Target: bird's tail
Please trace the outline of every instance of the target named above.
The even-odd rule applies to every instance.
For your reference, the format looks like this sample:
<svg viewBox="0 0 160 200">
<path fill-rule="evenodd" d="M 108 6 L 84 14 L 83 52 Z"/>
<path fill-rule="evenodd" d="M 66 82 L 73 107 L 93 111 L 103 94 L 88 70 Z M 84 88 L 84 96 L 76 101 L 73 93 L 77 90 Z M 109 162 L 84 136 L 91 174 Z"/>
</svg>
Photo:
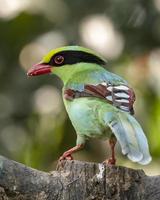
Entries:
<svg viewBox="0 0 160 200">
<path fill-rule="evenodd" d="M 129 114 L 125 112 L 118 112 L 114 113 L 110 112 L 105 114 L 105 121 L 108 126 L 109 126 L 119 142 L 122 149 L 123 154 L 128 156 L 128 158 L 134 162 L 137 162 L 143 165 L 144 165 L 148 164 L 151 160 L 151 156 L 150 156 L 148 144 L 147 139 L 141 127 L 134 117 Z"/>
</svg>

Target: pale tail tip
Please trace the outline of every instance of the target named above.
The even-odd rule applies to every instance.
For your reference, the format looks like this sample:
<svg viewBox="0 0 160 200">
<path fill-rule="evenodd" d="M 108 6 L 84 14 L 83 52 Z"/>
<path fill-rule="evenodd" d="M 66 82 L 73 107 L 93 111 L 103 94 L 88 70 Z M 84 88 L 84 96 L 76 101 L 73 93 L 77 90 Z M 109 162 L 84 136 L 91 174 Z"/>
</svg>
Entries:
<svg viewBox="0 0 160 200">
<path fill-rule="evenodd" d="M 149 157 L 148 158 L 143 160 L 142 158 L 142 160 L 137 163 L 139 163 L 143 165 L 147 165 L 148 164 L 152 161 L 152 157 L 151 156 Z"/>
</svg>

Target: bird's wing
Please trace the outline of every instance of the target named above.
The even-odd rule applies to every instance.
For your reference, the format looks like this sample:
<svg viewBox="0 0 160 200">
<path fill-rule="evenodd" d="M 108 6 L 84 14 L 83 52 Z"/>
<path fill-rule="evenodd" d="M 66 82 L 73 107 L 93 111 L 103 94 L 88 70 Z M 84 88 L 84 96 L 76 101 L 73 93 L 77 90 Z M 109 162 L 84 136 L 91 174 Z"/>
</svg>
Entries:
<svg viewBox="0 0 160 200">
<path fill-rule="evenodd" d="M 121 110 L 124 111 L 131 113 L 129 114 L 134 114 L 133 106 L 135 99 L 135 94 L 132 88 L 131 88 L 126 84 L 120 83 L 116 85 L 113 85 L 109 83 L 103 82 L 100 84 L 95 85 L 93 84 L 85 84 L 84 87 L 83 91 L 81 91 L 70 89 L 65 89 L 64 92 L 64 98 L 69 100 L 73 100 L 74 98 L 87 97 L 96 97 L 101 98 L 105 100 L 109 103 Z"/>
</svg>

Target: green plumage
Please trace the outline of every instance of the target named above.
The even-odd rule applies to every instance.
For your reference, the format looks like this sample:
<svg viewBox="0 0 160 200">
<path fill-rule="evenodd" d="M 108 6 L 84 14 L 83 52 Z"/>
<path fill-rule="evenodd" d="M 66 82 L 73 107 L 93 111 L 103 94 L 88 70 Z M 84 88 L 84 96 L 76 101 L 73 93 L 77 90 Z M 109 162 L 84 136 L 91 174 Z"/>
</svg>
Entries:
<svg viewBox="0 0 160 200">
<path fill-rule="evenodd" d="M 96 138 L 107 139 L 112 138 L 114 133 L 121 146 L 123 154 L 128 155 L 128 158 L 135 162 L 138 162 L 142 164 L 147 164 L 151 159 L 149 153 L 147 141 L 144 136 L 143 132 L 135 119 L 127 113 L 119 110 L 119 109 L 105 102 L 105 100 L 94 97 L 85 97 L 81 98 L 78 98 L 72 101 L 69 101 L 63 98 L 67 112 L 76 131 L 77 135 L 77 144 L 84 144 L 87 139 L 92 138 Z M 71 67 L 75 68 L 69 75 L 63 79 L 63 75 L 58 73 L 58 68 L 56 74 L 60 76 L 61 79 L 64 80 L 64 86 L 63 90 L 69 88 L 76 90 L 82 91 L 85 84 L 99 84 L 105 81 L 113 85 L 118 85 L 123 84 L 127 85 L 127 82 L 120 77 L 109 72 L 97 65 L 89 64 L 78 64 Z M 113 126 L 112 128 L 112 123 L 118 123 L 115 131 Z M 137 130 L 134 126 L 138 127 L 141 133 L 140 136 Z M 148 155 L 142 155 L 146 153 Z"/>
<path fill-rule="evenodd" d="M 64 84 L 62 95 L 63 95 L 63 100 L 68 114 L 77 134 L 77 146 L 85 143 L 87 139 L 91 138 L 95 138 L 108 139 L 112 137 L 116 137 L 122 148 L 122 153 L 128 156 L 128 158 L 135 162 L 142 164 L 148 164 L 151 160 L 149 152 L 147 140 L 144 134 L 142 129 L 138 123 L 133 116 L 131 116 L 129 112 L 126 112 L 107 102 L 105 98 L 104 99 L 93 96 L 89 97 L 82 97 L 71 100 L 66 99 L 63 94 L 65 90 L 69 89 L 80 92 L 84 91 L 86 83 L 87 84 L 95 86 L 105 84 L 108 86 L 118 86 L 122 88 L 122 92 L 118 94 L 122 97 L 117 101 L 122 102 L 120 101 L 127 102 L 129 98 L 126 93 L 125 87 L 128 87 L 128 83 L 123 79 L 117 75 L 109 72 L 102 67 L 93 59 L 95 63 L 89 63 L 81 61 L 76 63 L 76 59 L 74 64 L 66 64 L 59 67 L 53 67 L 51 70 L 53 74 L 55 74 L 61 78 Z M 77 59 L 80 59 L 78 51 L 84 52 L 83 58 L 84 57 L 86 61 L 88 59 L 84 56 L 86 52 L 91 54 L 93 57 L 98 55 L 92 51 L 81 47 L 75 46 L 77 47 L 68 47 L 52 50 L 48 55 L 44 57 L 43 61 L 50 61 L 53 57 L 55 53 L 59 52 L 60 56 L 62 51 L 66 51 L 77 50 Z M 109 97 L 113 99 L 113 96 Z"/>
</svg>

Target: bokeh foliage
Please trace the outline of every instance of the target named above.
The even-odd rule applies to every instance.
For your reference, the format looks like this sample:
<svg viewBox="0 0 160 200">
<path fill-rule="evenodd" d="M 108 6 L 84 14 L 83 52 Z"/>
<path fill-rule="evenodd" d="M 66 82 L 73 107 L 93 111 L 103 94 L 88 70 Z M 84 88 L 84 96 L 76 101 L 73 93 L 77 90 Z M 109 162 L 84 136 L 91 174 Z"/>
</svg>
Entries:
<svg viewBox="0 0 160 200">
<path fill-rule="evenodd" d="M 98 50 L 105 56 L 108 61 L 107 69 L 121 75 L 131 83 L 135 90 L 137 97 L 136 106 L 136 117 L 142 125 L 149 140 L 151 153 L 153 157 L 153 161 L 147 169 L 152 173 L 157 172 L 160 154 L 160 1 L 158 0 L 95 0 L 53 0 L 29 1 L 23 8 L 19 9 L 17 4 L 24 1 L 14 0 L 15 4 L 11 5 L 10 1 L 0 0 L 0 21 L 0 151 L 3 155 L 31 166 L 41 169 L 51 169 L 55 166 L 55 162 L 62 152 L 75 144 L 76 137 L 75 132 L 66 114 L 61 97 L 61 90 L 62 84 L 58 78 L 53 76 L 46 76 L 31 78 L 27 78 L 26 71 L 46 53 L 52 48 L 64 45 L 78 44 Z M 84 151 L 75 155 L 77 159 L 93 161 L 102 161 L 108 154 L 107 144 L 96 141 L 88 142 Z M 119 164 L 131 166 L 131 164 L 127 159 L 118 154 L 119 158 L 118 160 Z M 14 12 L 7 15 L 7 7 L 1 5 L 15 6 Z M 106 29 L 106 34 L 102 27 L 102 33 L 96 34 L 100 22 Z M 107 27 L 111 37 L 106 41 Z M 94 26 L 89 22 L 95 19 Z M 109 52 L 110 47 L 113 52 Z"/>
</svg>

